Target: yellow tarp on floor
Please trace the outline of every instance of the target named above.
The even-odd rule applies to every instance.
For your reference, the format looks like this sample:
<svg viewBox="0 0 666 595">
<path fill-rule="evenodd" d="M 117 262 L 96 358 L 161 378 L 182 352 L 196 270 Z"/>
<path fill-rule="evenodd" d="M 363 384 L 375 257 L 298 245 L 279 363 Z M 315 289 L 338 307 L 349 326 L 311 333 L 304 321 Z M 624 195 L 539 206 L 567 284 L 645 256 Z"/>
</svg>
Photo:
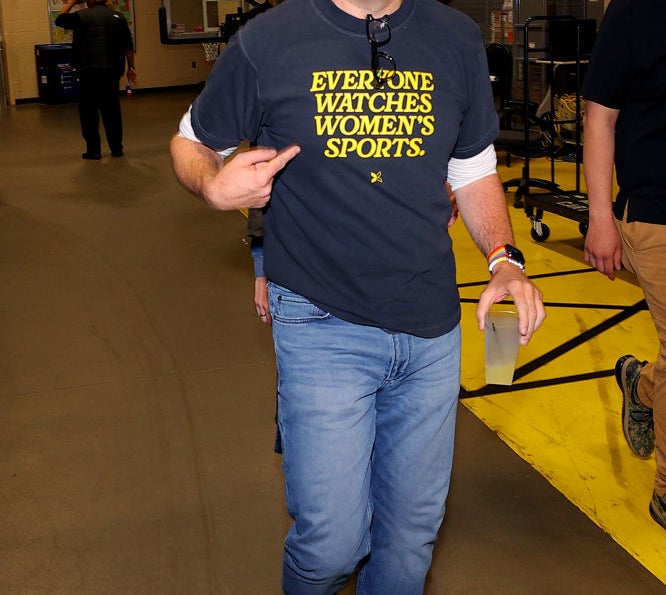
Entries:
<svg viewBox="0 0 666 595">
<path fill-rule="evenodd" d="M 612 373 L 617 358 L 630 352 L 640 359 L 654 359 L 659 343 L 649 314 L 642 305 L 643 294 L 631 276 L 623 271 L 613 283 L 583 262 L 583 241 L 576 222 L 548 212 L 543 215 L 551 231 L 549 240 L 538 244 L 530 236 L 531 225 L 524 211 L 513 207 L 512 193 L 507 193 L 517 242 L 527 258 L 529 273 L 543 292 L 549 317 L 528 346 L 521 348 L 517 364 L 517 376 L 512 387 L 484 387 L 484 338 L 476 325 L 475 302 L 488 277 L 483 258 L 473 245 L 460 221 L 453 231 L 463 309 L 463 352 L 462 379 L 464 404 L 516 452 L 658 578 L 666 583 L 666 532 L 650 518 L 648 510 L 656 467 L 654 459 L 642 460 L 632 455 L 623 437 L 621 423 L 621 395 Z M 510 170 L 499 169 L 503 180 L 520 175 L 519 163 Z M 558 168 L 571 180 L 572 164 L 557 164 Z M 539 173 L 545 176 L 544 164 Z"/>
</svg>

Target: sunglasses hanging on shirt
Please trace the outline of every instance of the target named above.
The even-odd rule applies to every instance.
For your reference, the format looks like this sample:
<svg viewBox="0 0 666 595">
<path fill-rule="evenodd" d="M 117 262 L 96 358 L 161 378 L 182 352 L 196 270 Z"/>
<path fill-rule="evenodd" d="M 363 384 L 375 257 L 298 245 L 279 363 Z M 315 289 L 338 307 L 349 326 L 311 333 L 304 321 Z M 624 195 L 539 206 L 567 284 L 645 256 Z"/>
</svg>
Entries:
<svg viewBox="0 0 666 595">
<path fill-rule="evenodd" d="M 391 38 L 391 31 L 389 25 L 389 15 L 376 19 L 369 14 L 366 17 L 366 33 L 367 39 L 371 47 L 371 68 L 374 78 L 374 84 L 375 88 L 382 88 L 386 82 L 391 80 L 396 75 L 396 64 L 394 58 L 389 54 L 378 49 L 388 44 Z"/>
</svg>

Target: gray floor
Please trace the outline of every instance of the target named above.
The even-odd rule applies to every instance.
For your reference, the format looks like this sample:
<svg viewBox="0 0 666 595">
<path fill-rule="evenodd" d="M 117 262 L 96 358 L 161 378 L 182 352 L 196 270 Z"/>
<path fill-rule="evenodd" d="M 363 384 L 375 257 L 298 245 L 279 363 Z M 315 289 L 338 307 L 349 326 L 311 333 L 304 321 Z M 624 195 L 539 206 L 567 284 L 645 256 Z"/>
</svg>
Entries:
<svg viewBox="0 0 666 595">
<path fill-rule="evenodd" d="M 0 595 L 187 594 L 271 595 L 279 593 L 281 543 L 289 522 L 284 508 L 279 456 L 272 453 L 275 373 L 269 330 L 259 324 L 253 310 L 251 260 L 243 240 L 244 220 L 238 213 L 214 213 L 179 187 L 172 175 L 166 146 L 194 91 L 137 94 L 125 103 L 126 158 L 84 162 L 75 105 L 24 105 L 0 115 L 0 528 Z M 466 410 L 461 407 L 452 492 L 426 592 L 430 594 L 664 594 L 664 586 L 602 532 Z"/>
</svg>

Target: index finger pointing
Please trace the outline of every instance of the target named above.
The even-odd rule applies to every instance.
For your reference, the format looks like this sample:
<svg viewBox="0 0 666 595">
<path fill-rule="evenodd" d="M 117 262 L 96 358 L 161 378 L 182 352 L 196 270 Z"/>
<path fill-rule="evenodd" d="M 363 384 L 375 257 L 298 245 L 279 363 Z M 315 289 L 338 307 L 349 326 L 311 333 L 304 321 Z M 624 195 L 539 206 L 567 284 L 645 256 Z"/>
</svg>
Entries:
<svg viewBox="0 0 666 595">
<path fill-rule="evenodd" d="M 300 151 L 300 147 L 296 145 L 291 145 L 278 152 L 275 157 L 266 162 L 266 167 L 265 172 L 272 178 L 283 169 L 284 169 L 291 160 L 298 155 Z"/>
<path fill-rule="evenodd" d="M 300 153 L 300 147 L 297 145 L 291 145 L 278 152 L 277 156 L 272 160 L 280 163 L 280 168 L 276 172 L 282 169 L 295 157 Z"/>
</svg>

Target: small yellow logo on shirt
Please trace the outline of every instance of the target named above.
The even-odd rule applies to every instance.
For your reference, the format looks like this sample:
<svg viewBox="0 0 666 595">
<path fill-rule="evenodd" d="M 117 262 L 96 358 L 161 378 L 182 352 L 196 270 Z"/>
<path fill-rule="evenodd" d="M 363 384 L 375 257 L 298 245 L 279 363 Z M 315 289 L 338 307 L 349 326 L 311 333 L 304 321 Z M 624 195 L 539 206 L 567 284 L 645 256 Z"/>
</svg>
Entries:
<svg viewBox="0 0 666 595">
<path fill-rule="evenodd" d="M 370 172 L 370 182 L 371 184 L 378 183 L 383 183 L 382 174 L 381 170 L 378 172 Z"/>
</svg>

